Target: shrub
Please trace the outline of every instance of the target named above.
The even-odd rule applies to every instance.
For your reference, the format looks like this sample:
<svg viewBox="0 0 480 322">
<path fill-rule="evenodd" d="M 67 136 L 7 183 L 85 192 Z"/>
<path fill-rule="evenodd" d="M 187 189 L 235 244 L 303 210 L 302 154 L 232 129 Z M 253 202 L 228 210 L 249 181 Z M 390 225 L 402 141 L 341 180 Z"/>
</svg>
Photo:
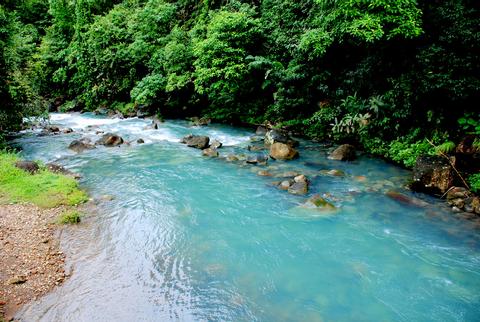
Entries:
<svg viewBox="0 0 480 322">
<path fill-rule="evenodd" d="M 471 191 L 475 193 L 480 193 L 480 173 L 476 173 L 478 174 L 473 174 L 468 177 L 467 180 L 470 186 Z"/>
<path fill-rule="evenodd" d="M 66 211 L 61 214 L 57 220 L 57 223 L 60 224 L 76 224 L 80 222 L 81 220 L 81 215 L 78 211 L 72 210 L 68 211 Z"/>
</svg>

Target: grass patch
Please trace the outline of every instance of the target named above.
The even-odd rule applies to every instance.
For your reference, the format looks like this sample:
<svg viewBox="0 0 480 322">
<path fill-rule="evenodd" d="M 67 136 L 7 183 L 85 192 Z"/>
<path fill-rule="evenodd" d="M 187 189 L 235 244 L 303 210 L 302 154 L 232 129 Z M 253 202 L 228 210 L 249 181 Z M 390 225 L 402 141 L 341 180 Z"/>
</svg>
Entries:
<svg viewBox="0 0 480 322">
<path fill-rule="evenodd" d="M 68 211 L 66 211 L 60 215 L 56 222 L 59 224 L 75 224 L 80 223 L 81 219 L 81 215 L 78 211 L 72 210 Z"/>
<path fill-rule="evenodd" d="M 38 173 L 33 175 L 15 167 L 15 162 L 19 160 L 18 155 L 8 152 L 0 151 L 0 201 L 17 203 L 22 202 L 30 202 L 42 208 L 50 208 L 62 205 L 73 206 L 85 202 L 88 198 L 85 192 L 80 189 L 75 179 L 59 174 L 55 174 L 42 167 Z"/>
</svg>

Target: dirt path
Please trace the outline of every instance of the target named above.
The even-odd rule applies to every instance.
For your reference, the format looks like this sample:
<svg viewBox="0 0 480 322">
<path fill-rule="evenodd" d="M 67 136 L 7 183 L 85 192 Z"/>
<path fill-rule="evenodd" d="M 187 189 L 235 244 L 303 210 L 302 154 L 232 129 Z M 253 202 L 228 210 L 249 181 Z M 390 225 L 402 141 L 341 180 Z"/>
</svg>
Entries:
<svg viewBox="0 0 480 322">
<path fill-rule="evenodd" d="M 66 256 L 60 251 L 59 242 L 60 227 L 53 223 L 64 209 L 62 207 L 51 209 L 41 209 L 33 205 L 0 205 L 0 322 L 2 316 L 8 321 L 22 305 L 45 294 L 65 280 L 64 260 Z"/>
</svg>

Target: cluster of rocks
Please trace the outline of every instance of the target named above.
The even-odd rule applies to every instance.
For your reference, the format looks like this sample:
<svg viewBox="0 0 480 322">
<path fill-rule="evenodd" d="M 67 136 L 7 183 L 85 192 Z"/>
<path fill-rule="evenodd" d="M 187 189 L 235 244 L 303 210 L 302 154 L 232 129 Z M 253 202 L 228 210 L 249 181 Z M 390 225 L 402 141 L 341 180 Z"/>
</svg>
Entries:
<svg viewBox="0 0 480 322">
<path fill-rule="evenodd" d="M 43 127 L 41 133 L 40 131 L 40 136 L 54 135 L 63 134 L 67 134 L 72 133 L 75 131 L 73 129 L 68 127 L 62 128 L 59 127 L 55 125 L 47 125 Z"/>
<path fill-rule="evenodd" d="M 454 155 L 448 158 L 444 156 L 436 156 L 422 155 L 417 159 L 416 164 L 413 170 L 413 181 L 411 185 L 412 190 L 429 194 L 443 198 L 446 197 L 447 202 L 455 212 L 465 211 L 466 212 L 480 214 L 480 198 L 463 187 L 458 187 L 463 183 L 458 173 L 454 168 L 458 160 Z"/>
<path fill-rule="evenodd" d="M 47 163 L 45 166 L 46 169 L 54 173 L 56 173 L 72 177 L 72 178 L 77 179 L 81 178 L 81 176 L 80 175 L 69 170 L 62 166 L 55 163 Z M 37 162 L 28 160 L 23 160 L 15 162 L 15 167 L 16 167 L 31 174 L 34 174 L 38 172 L 41 168 L 39 164 Z"/>
<path fill-rule="evenodd" d="M 463 187 L 453 187 L 449 189 L 446 195 L 447 202 L 452 208 L 455 212 L 464 211 L 470 213 L 474 213 L 480 215 L 480 197 L 476 196 L 465 188 Z"/>
<path fill-rule="evenodd" d="M 210 142 L 210 138 L 207 136 L 199 136 L 190 134 L 182 138 L 180 142 L 190 147 L 202 150 L 202 155 L 209 157 L 218 157 L 219 155 L 218 149 L 220 149 L 223 145 L 219 140 L 214 140 Z"/>
<path fill-rule="evenodd" d="M 68 148 L 78 153 L 88 150 L 95 149 L 97 145 L 102 145 L 108 147 L 116 147 L 121 145 L 125 143 L 124 139 L 120 136 L 116 134 L 112 133 L 106 133 L 101 136 L 95 143 L 90 139 L 85 137 L 77 140 L 72 141 L 69 145 Z M 138 139 L 137 142 L 138 144 L 144 143 L 143 139 Z M 103 132 L 97 132 L 97 134 L 101 134 Z"/>
</svg>

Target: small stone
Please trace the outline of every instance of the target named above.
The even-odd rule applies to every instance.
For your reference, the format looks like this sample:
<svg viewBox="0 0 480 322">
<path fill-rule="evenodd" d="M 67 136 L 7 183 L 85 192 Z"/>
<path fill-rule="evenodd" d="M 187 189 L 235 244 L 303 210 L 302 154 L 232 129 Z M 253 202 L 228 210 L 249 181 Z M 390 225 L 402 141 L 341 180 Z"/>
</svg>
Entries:
<svg viewBox="0 0 480 322">
<path fill-rule="evenodd" d="M 282 181 L 278 187 L 282 190 L 288 190 L 292 184 L 292 181 L 286 180 L 284 181 Z"/>
<path fill-rule="evenodd" d="M 26 282 L 27 280 L 27 278 L 26 277 L 22 275 L 19 275 L 12 278 L 7 281 L 7 284 L 14 285 L 22 284 Z"/>
<path fill-rule="evenodd" d="M 137 139 L 137 143 L 140 144 L 146 143 L 145 142 L 142 138 L 138 138 L 140 139 Z"/>
<path fill-rule="evenodd" d="M 218 151 L 216 149 L 212 148 L 207 148 L 202 151 L 202 155 L 204 156 L 211 157 L 218 157 L 219 155 Z"/>
<path fill-rule="evenodd" d="M 269 172 L 265 170 L 261 170 L 257 172 L 257 175 L 260 176 L 271 176 L 273 175 Z"/>
<path fill-rule="evenodd" d="M 226 160 L 228 162 L 234 162 L 239 160 L 238 157 L 232 154 L 228 154 L 230 155 L 227 155 Z"/>
</svg>

